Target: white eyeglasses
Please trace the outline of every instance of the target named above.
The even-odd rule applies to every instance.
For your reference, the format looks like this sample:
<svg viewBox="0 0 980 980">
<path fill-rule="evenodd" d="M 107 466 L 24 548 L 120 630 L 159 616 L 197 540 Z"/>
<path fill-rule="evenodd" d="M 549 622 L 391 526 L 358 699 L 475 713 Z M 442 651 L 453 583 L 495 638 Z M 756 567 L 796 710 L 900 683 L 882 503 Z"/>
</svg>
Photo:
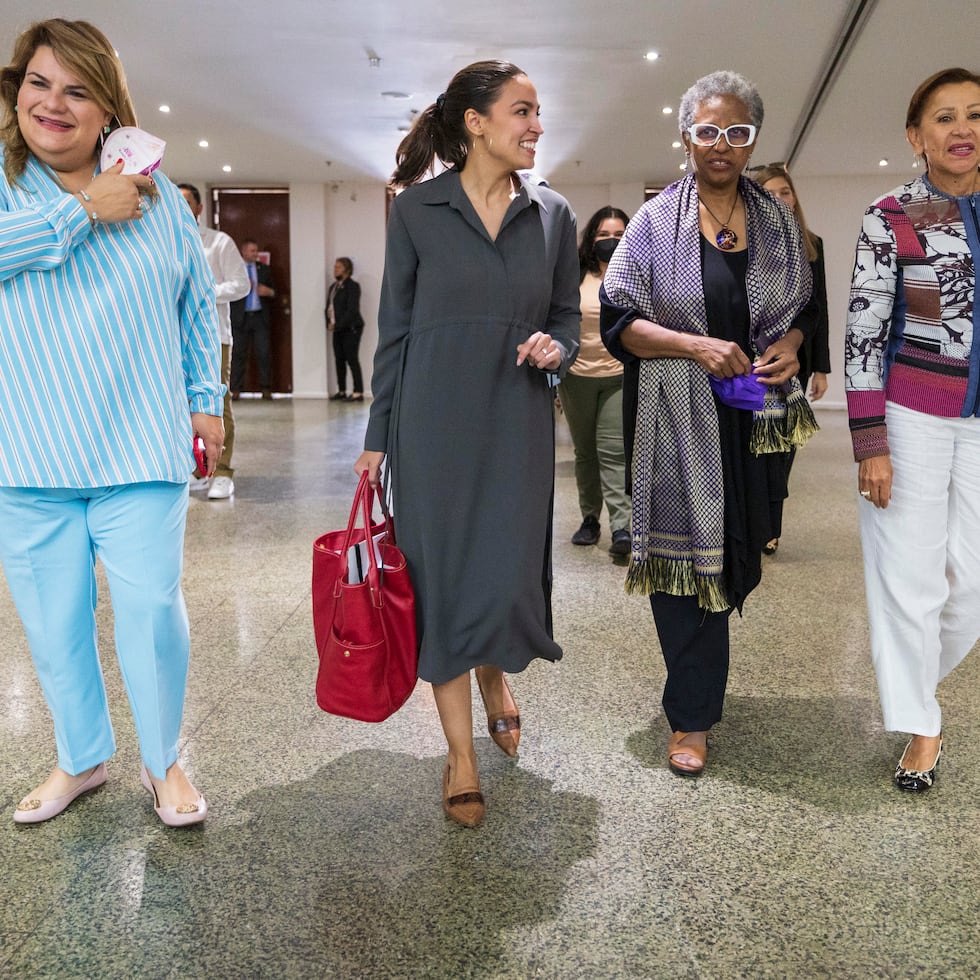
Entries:
<svg viewBox="0 0 980 980">
<path fill-rule="evenodd" d="M 723 129 L 711 124 L 694 124 L 689 129 L 690 138 L 698 146 L 713 147 L 723 135 L 730 147 L 744 147 L 750 145 L 754 142 L 757 132 L 757 127 L 749 124 L 736 124 Z"/>
</svg>

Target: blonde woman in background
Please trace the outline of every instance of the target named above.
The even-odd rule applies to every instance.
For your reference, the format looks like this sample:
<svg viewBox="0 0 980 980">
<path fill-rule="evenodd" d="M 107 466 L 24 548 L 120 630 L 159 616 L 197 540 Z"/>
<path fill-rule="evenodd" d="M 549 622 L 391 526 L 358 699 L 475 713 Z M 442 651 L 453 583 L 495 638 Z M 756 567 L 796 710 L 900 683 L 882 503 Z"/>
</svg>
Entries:
<svg viewBox="0 0 980 980">
<path fill-rule="evenodd" d="M 793 183 L 784 163 L 771 163 L 751 172 L 755 180 L 792 210 L 801 229 L 808 259 L 813 273 L 813 289 L 811 302 L 799 316 L 810 321 L 804 333 L 806 338 L 797 354 L 800 363 L 799 382 L 811 401 L 816 401 L 823 397 L 828 387 L 827 376 L 831 370 L 829 347 L 829 325 L 823 240 L 809 229 Z M 777 500 L 771 501 L 772 538 L 763 548 L 765 555 L 775 554 L 782 531 L 783 495 Z M 785 476 L 787 487 L 795 455 L 795 448 L 785 455 Z"/>
</svg>

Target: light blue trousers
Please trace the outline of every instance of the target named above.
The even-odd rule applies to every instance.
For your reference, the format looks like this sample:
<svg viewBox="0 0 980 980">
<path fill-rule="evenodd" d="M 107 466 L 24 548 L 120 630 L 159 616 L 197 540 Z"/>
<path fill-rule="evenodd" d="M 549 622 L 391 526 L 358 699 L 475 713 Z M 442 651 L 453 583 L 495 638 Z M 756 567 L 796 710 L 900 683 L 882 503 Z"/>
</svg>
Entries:
<svg viewBox="0 0 980 980">
<path fill-rule="evenodd" d="M 187 500 L 187 485 L 157 482 L 91 489 L 0 488 L 0 558 L 16 608 L 24 625 L 40 684 L 53 718 L 60 768 L 74 775 L 108 759 L 116 751 L 97 645 L 95 614 L 97 596 L 95 561 L 98 557 L 105 570 L 114 612 L 116 650 L 135 722 L 143 763 L 160 780 L 176 760 L 189 657 L 189 625 L 180 585 Z"/>
</svg>

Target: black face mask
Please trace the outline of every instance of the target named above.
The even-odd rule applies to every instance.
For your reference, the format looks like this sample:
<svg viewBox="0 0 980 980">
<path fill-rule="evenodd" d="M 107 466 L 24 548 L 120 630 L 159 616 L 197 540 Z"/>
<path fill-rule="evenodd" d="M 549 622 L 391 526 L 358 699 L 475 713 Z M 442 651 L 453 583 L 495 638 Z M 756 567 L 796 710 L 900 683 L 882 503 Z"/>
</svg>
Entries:
<svg viewBox="0 0 980 980">
<path fill-rule="evenodd" d="M 595 256 L 600 263 L 608 263 L 620 241 L 618 238 L 606 238 L 597 240 L 594 244 L 593 251 Z"/>
</svg>

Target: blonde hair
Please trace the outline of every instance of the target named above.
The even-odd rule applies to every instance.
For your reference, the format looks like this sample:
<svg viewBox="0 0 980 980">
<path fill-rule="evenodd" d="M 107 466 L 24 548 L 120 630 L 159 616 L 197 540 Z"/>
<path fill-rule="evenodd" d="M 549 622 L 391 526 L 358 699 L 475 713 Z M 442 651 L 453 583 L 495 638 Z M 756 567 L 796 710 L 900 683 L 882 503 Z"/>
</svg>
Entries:
<svg viewBox="0 0 980 980">
<path fill-rule="evenodd" d="M 785 179 L 793 194 L 794 202 L 793 212 L 801 230 L 807 256 L 809 262 L 817 261 L 818 255 L 816 236 L 809 229 L 793 182 L 784 164 L 770 164 L 750 171 L 752 178 L 761 186 L 776 178 Z"/>
<path fill-rule="evenodd" d="M 124 71 L 114 48 L 102 32 L 86 21 L 72 21 L 56 18 L 34 23 L 17 38 L 10 64 L 0 70 L 0 104 L 2 108 L 0 139 L 4 146 L 4 170 L 9 183 L 15 183 L 25 170 L 30 151 L 20 130 L 15 109 L 19 92 L 26 74 L 27 66 L 39 47 L 48 45 L 64 69 L 77 76 L 86 87 L 95 103 L 110 116 L 110 129 L 137 125 L 136 114 L 129 93 Z"/>
</svg>

